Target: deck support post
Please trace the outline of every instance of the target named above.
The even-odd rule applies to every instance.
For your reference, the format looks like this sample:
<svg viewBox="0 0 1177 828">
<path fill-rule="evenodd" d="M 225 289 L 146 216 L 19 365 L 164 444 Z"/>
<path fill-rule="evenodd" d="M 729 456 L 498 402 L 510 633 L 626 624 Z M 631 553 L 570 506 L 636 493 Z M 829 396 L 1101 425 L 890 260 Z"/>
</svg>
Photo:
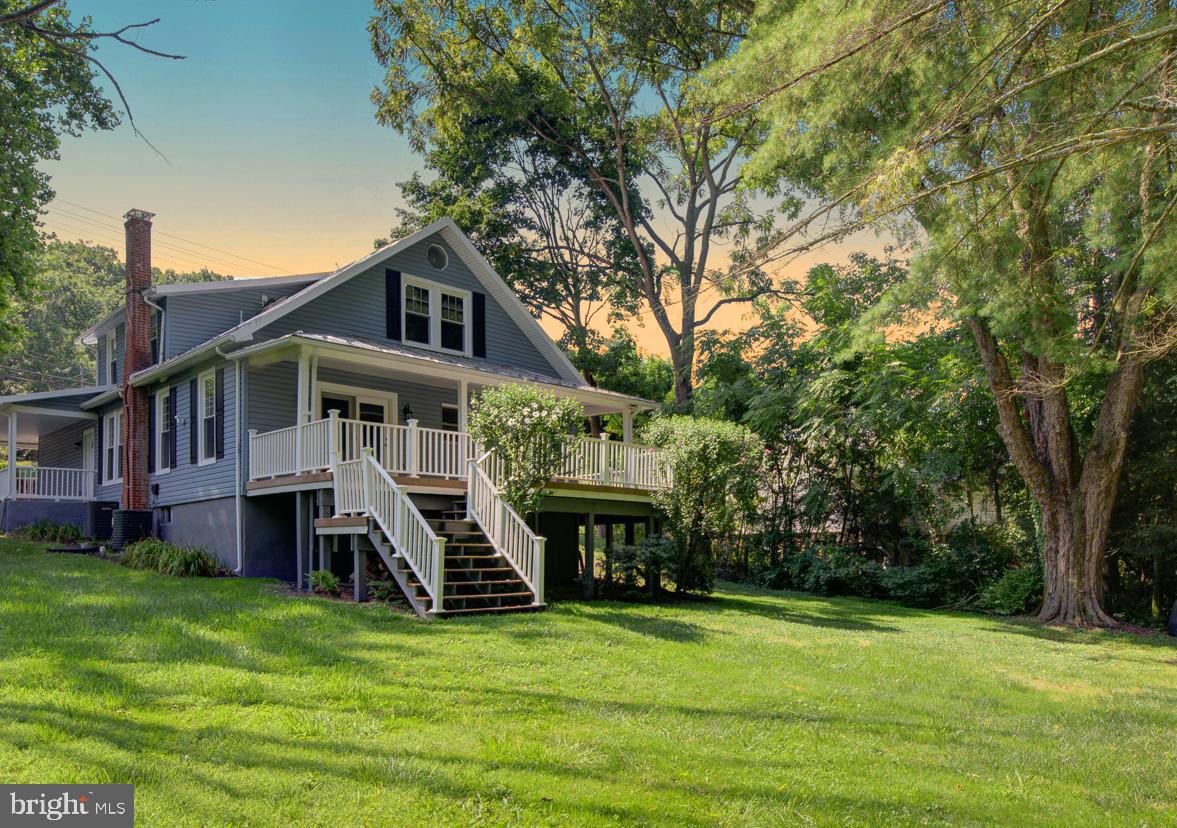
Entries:
<svg viewBox="0 0 1177 828">
<path fill-rule="evenodd" d="M 591 599 L 595 597 L 595 534 L 596 518 L 595 514 L 590 512 L 586 516 L 586 520 L 584 536 L 584 563 L 582 575 L 585 599 Z"/>
<path fill-rule="evenodd" d="M 295 492 L 296 506 L 295 512 L 296 522 L 296 536 L 297 586 L 301 591 L 304 587 L 305 541 L 303 506 L 303 492 Z M 304 588 L 309 589 L 309 576 Z"/>
<path fill-rule="evenodd" d="M 354 570 L 353 577 L 353 597 L 356 602 L 361 602 L 367 600 L 368 596 L 367 565 L 367 552 L 361 549 L 358 539 L 353 537 L 352 541 Z"/>
<path fill-rule="evenodd" d="M 622 413 L 623 437 L 624 442 L 629 443 L 633 443 L 633 412 L 632 408 L 626 408 Z"/>
<path fill-rule="evenodd" d="M 605 568 L 604 574 L 606 585 L 612 584 L 613 569 L 614 523 L 608 519 L 604 526 L 605 536 L 605 546 L 604 550 Z"/>
</svg>

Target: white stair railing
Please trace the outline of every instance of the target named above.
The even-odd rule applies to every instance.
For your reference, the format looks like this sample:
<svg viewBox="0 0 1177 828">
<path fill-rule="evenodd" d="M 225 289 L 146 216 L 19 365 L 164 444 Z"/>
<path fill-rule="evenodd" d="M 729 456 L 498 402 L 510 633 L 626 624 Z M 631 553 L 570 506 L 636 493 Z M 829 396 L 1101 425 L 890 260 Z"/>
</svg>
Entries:
<svg viewBox="0 0 1177 828">
<path fill-rule="evenodd" d="M 491 476 L 498 478 L 496 455 L 493 451 L 468 461 L 467 488 L 467 510 L 490 541 L 494 549 L 507 560 L 534 595 L 536 604 L 544 604 L 544 574 L 545 538 L 536 535 L 514 509 L 503 500 Z"/>
<path fill-rule="evenodd" d="M 336 507 L 336 513 L 354 513 L 367 515 L 374 521 L 397 555 L 405 559 L 431 599 L 433 612 L 441 611 L 444 592 L 445 559 L 445 539 L 438 537 L 404 491 L 392 479 L 369 448 L 365 448 L 363 459 L 338 463 L 334 468 L 333 479 Z"/>
</svg>

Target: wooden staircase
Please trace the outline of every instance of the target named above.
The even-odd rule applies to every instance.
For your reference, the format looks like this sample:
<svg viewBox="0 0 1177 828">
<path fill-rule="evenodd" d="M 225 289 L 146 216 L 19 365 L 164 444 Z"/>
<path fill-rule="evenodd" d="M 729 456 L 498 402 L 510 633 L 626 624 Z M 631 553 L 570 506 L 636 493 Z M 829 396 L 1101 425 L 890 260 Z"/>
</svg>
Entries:
<svg viewBox="0 0 1177 828">
<path fill-rule="evenodd" d="M 445 541 L 443 596 L 441 606 L 435 610 L 431 596 L 403 557 L 395 554 L 386 537 L 377 529 L 368 531 L 367 537 L 379 553 L 414 609 L 423 617 L 532 611 L 542 608 L 534 594 L 507 560 L 493 546 L 474 520 L 467 517 L 466 504 L 463 498 L 454 501 L 451 509 L 420 509 L 421 513 L 435 533 Z"/>
</svg>

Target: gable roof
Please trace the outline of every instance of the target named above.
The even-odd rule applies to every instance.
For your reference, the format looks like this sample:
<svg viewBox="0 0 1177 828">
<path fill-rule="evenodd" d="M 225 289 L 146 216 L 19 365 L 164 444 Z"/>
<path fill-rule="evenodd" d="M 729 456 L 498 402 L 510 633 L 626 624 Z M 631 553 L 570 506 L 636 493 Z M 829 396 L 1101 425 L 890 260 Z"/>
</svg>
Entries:
<svg viewBox="0 0 1177 828">
<path fill-rule="evenodd" d="M 320 280 L 331 274 L 325 272 L 318 273 L 250 278 L 237 278 L 213 281 L 168 283 L 153 285 L 144 293 L 148 299 L 177 295 L 198 294 L 250 288 L 255 289 L 270 286 L 278 287 L 290 285 L 298 285 Z M 125 314 L 125 305 L 114 309 L 102 319 L 74 338 L 77 345 L 95 345 L 99 335 L 122 319 Z"/>
<path fill-rule="evenodd" d="M 580 387 L 584 379 L 567 357 L 544 331 L 537 320 L 529 313 L 515 293 L 488 263 L 451 218 L 445 217 L 412 234 L 351 263 L 295 293 L 274 302 L 254 316 L 167 360 L 133 374 L 130 379 L 134 385 L 140 385 L 158 376 L 168 374 L 224 346 L 251 341 L 258 331 L 327 292 L 434 234 L 439 233 L 519 328 L 548 360 L 560 381 Z"/>
<path fill-rule="evenodd" d="M 254 333 L 326 292 L 436 233 L 450 245 L 486 290 L 499 304 L 515 324 L 547 359 L 563 380 L 574 383 L 581 382 L 581 376 L 566 356 L 543 330 L 539 323 L 528 311 L 515 293 L 485 259 L 451 218 L 447 216 L 338 270 L 327 277 L 292 295 L 279 300 L 234 329 L 237 341 L 249 340 Z"/>
<path fill-rule="evenodd" d="M 411 370 L 423 363 L 433 377 L 459 378 L 487 384 L 498 384 L 502 381 L 522 380 L 556 389 L 563 389 L 583 402 L 601 406 L 603 413 L 615 410 L 614 406 L 627 407 L 635 411 L 657 408 L 659 403 L 634 396 L 588 385 L 582 380 L 574 382 L 524 369 L 483 363 L 467 357 L 420 350 L 392 342 L 377 342 L 360 338 L 297 331 L 235 350 L 227 355 L 228 359 L 240 360 L 302 342 L 326 348 L 323 352 L 357 354 L 370 353 L 388 359 L 390 367 Z"/>
</svg>

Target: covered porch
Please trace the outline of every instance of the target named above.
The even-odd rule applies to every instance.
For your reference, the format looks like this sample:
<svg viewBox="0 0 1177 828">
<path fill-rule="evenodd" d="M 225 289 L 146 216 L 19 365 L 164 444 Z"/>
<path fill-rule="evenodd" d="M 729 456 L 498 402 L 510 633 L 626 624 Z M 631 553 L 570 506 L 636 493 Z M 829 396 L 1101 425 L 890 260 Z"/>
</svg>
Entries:
<svg viewBox="0 0 1177 828">
<path fill-rule="evenodd" d="M 293 335 L 240 350 L 232 355 L 248 368 L 248 492 L 258 493 L 286 486 L 328 485 L 333 468 L 371 453 L 391 475 L 412 485 L 464 484 L 477 451 L 466 428 L 470 402 L 484 387 L 513 383 L 534 384 L 581 402 L 587 416 L 617 414 L 623 425 L 623 439 L 583 437 L 570 439 L 562 467 L 554 482 L 646 493 L 665 484 L 656 449 L 632 442 L 634 414 L 655 404 L 641 399 L 586 387 L 574 387 L 519 371 L 470 365 L 470 361 L 415 353 L 412 349 L 315 335 Z M 275 428 L 255 428 L 281 395 L 289 400 L 288 424 Z"/>
<path fill-rule="evenodd" d="M 3 447 L 4 462 L 0 472 L 0 531 L 11 532 L 30 523 L 44 520 L 60 524 L 72 524 L 83 530 L 87 525 L 87 507 L 95 498 L 95 442 L 98 423 L 96 415 L 80 409 L 81 403 L 106 390 L 97 388 L 0 397 L 0 443 Z"/>
</svg>

